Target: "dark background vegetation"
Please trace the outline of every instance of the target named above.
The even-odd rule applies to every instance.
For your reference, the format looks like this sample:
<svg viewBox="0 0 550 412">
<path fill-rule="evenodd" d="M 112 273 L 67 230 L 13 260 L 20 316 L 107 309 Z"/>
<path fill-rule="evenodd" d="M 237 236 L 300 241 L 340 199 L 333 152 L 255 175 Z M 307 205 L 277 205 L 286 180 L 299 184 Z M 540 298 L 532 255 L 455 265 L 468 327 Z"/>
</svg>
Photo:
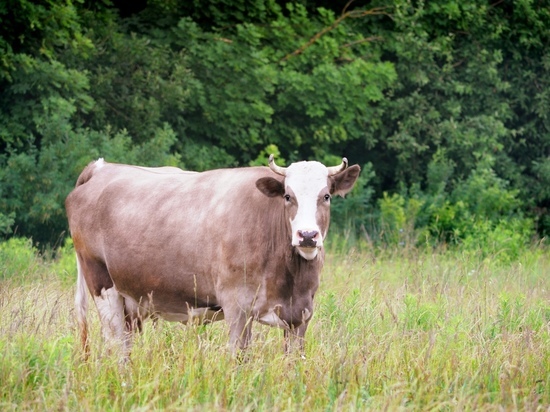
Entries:
<svg viewBox="0 0 550 412">
<path fill-rule="evenodd" d="M 114 162 L 178 166 L 199 171 L 212 168 L 265 164 L 268 154 L 274 152 L 282 163 L 310 158 L 334 165 L 344 156 L 363 167 L 361 180 L 347 201 L 334 203 L 334 220 L 348 235 L 379 244 L 410 245 L 458 244 L 471 248 L 488 247 L 489 254 L 504 249 L 510 252 L 550 233 L 550 2 L 545 0 L 338 1 L 222 0 L 207 1 L 145 0 L 135 2 L 83 0 L 0 0 L 0 231 L 5 237 L 26 236 L 43 245 L 56 244 L 68 234 L 63 202 L 84 165 L 99 157 Z"/>
</svg>

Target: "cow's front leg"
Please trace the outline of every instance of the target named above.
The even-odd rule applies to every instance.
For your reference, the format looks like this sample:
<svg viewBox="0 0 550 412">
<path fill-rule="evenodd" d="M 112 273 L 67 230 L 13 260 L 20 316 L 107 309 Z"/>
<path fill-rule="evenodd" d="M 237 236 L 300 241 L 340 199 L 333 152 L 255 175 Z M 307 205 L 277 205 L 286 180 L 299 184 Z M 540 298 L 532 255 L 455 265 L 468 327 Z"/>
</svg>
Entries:
<svg viewBox="0 0 550 412">
<path fill-rule="evenodd" d="M 237 349 L 245 349 L 251 341 L 252 317 L 249 312 L 239 307 L 235 306 L 230 308 L 224 307 L 223 309 L 225 318 L 229 325 L 229 343 L 232 353 L 236 355 Z"/>
<path fill-rule="evenodd" d="M 284 333 L 285 351 L 287 354 L 299 350 L 303 357 L 305 353 L 305 339 L 304 337 L 308 327 L 309 319 L 298 326 L 294 327 L 294 326 L 289 329 L 285 329 Z"/>
<path fill-rule="evenodd" d="M 299 325 L 293 325 L 287 330 L 286 328 L 284 333 L 285 339 L 285 352 L 288 353 L 293 352 L 299 350 L 303 358 L 305 351 L 305 334 L 307 330 L 309 322 L 311 319 L 313 314 L 311 306 L 310 306 L 303 309 L 301 313 L 302 321 Z"/>
</svg>

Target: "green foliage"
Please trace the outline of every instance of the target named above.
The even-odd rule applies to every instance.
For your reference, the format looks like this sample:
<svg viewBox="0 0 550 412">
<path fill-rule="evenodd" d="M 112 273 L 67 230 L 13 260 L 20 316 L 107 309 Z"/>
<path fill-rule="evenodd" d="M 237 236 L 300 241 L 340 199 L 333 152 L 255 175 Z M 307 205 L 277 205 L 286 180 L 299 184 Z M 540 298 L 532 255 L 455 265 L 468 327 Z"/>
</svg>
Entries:
<svg viewBox="0 0 550 412">
<path fill-rule="evenodd" d="M 186 53 L 181 50 L 172 50 L 169 45 L 135 32 L 123 23 L 117 26 L 116 20 L 106 25 L 97 25 L 91 37 L 96 42 L 101 43 L 101 48 L 97 49 L 91 59 L 76 63 L 86 72 L 90 82 L 94 87 L 90 92 L 95 102 L 94 107 L 83 116 L 83 121 L 90 127 L 97 130 L 103 129 L 107 126 L 118 132 L 125 130 L 136 144 L 141 144 L 150 140 L 165 123 L 184 136 L 185 120 L 181 115 L 187 109 L 190 85 L 194 82 L 194 77 L 188 68 Z"/>
<path fill-rule="evenodd" d="M 428 331 L 436 328 L 443 314 L 444 306 L 441 302 L 437 303 L 433 302 L 421 302 L 417 296 L 408 293 L 404 298 L 404 302 L 405 308 L 403 314 L 403 320 L 404 328 L 408 330 L 419 330 L 417 329 Z"/>
<path fill-rule="evenodd" d="M 433 2 L 403 0 L 368 3 L 250 0 L 200 2 L 150 1 L 138 6 L 107 2 L 42 1 L 12 0 L 0 7 L 0 234 L 31 236 L 36 242 L 56 244 L 66 230 L 63 201 L 83 166 L 96 158 L 149 165 L 169 164 L 200 171 L 218 167 L 265 164 L 271 150 L 282 163 L 312 158 L 331 165 L 344 156 L 365 167 L 360 182 L 345 202 L 334 201 L 334 224 L 351 234 L 394 245 L 457 244 L 474 249 L 481 246 L 475 239 L 490 241 L 486 254 L 494 254 L 496 249 L 516 250 L 536 232 L 542 238 L 550 231 L 550 122 L 550 54 L 546 46 L 550 38 L 550 9 L 546 2 L 486 3 L 477 0 Z"/>
<path fill-rule="evenodd" d="M 267 166 L 269 159 L 270 155 L 273 155 L 275 160 L 279 164 L 285 164 L 285 160 L 280 156 L 281 154 L 277 146 L 273 144 L 270 144 L 264 149 L 260 152 L 257 158 L 249 163 L 250 166 Z"/>
<path fill-rule="evenodd" d="M 365 164 L 362 168 L 361 173 L 352 191 L 345 196 L 345 199 L 342 199 L 337 196 L 332 198 L 331 211 L 331 218 L 335 226 L 340 227 L 348 227 L 354 231 L 359 229 L 366 224 L 365 219 L 371 209 L 370 205 L 372 201 L 373 191 L 371 186 L 371 182 L 374 178 L 375 174 L 371 164 Z M 337 164 L 337 162 L 332 162 L 328 164 Z"/>
<path fill-rule="evenodd" d="M 415 246 L 418 241 L 418 232 L 415 224 L 418 219 L 424 202 L 420 199 L 413 197 L 408 198 L 396 193 L 390 196 L 388 193 L 384 192 L 383 197 L 378 200 L 379 215 L 378 217 L 379 223 L 375 230 L 378 230 L 378 239 L 391 246 Z"/>
<path fill-rule="evenodd" d="M 383 237 L 388 243 L 396 245 L 400 240 L 400 234 L 404 232 L 404 228 L 407 223 L 405 208 L 405 201 L 403 197 L 398 194 L 393 194 L 391 197 L 384 191 L 383 198 L 379 200 L 380 216 L 380 229 Z"/>
<path fill-rule="evenodd" d="M 495 173 L 490 169 L 475 169 L 467 179 L 459 184 L 453 193 L 454 199 L 460 199 L 469 206 L 470 213 L 476 216 L 483 217 L 492 220 L 512 214 L 519 208 L 519 202 L 517 198 L 517 191 L 507 189 L 507 182 L 497 177 Z"/>
<path fill-rule="evenodd" d="M 468 250 L 481 252 L 483 256 L 499 254 L 501 259 L 512 260 L 516 258 L 523 247 L 528 244 L 533 232 L 533 219 L 524 218 L 519 210 L 520 202 L 517 197 L 518 191 L 508 189 L 506 182 L 496 176 L 492 170 L 483 169 L 481 170 L 474 170 L 468 179 L 458 185 L 452 195 L 457 205 L 455 217 L 456 222 L 453 232 L 455 236 L 463 240 L 463 246 Z"/>
<path fill-rule="evenodd" d="M 493 331 L 494 334 L 499 333 L 513 332 L 521 329 L 522 327 L 531 326 L 524 323 L 525 307 L 525 296 L 521 295 L 512 296 L 509 292 L 503 292 L 498 295 L 499 305 Z"/>
<path fill-rule="evenodd" d="M 55 62 L 59 51 L 69 49 L 83 57 L 93 48 L 92 43 L 82 33 L 78 13 L 78 6 L 69 1 L 56 1 L 48 0 L 40 2 L 34 2 L 26 0 L 13 0 L 0 4 L 0 48 L 3 52 L 0 61 L 0 82 L 13 81 L 13 76 L 17 71 L 21 58 L 26 59 L 40 63 L 41 58 Z"/>
<path fill-rule="evenodd" d="M 0 212 L 0 235 L 7 235 L 11 233 L 13 224 L 14 224 L 15 220 L 15 214 L 16 213 L 12 212 L 8 214 L 7 215 Z"/>
<path fill-rule="evenodd" d="M 49 269 L 61 283 L 68 286 L 70 285 L 74 285 L 76 278 L 76 269 L 77 265 L 76 260 L 76 254 L 74 250 L 73 242 L 71 238 L 67 238 L 62 246 L 55 251 L 55 257 L 50 264 Z"/>
<path fill-rule="evenodd" d="M 37 272 L 37 269 L 43 262 L 38 253 L 37 249 L 32 245 L 32 241 L 29 239 L 13 237 L 0 243 L 0 281 L 9 280 L 15 283 L 21 283 L 25 281 L 33 274 Z"/>
<path fill-rule="evenodd" d="M 430 176 L 426 169 L 435 154 L 443 152 L 451 168 L 445 178 L 448 192 L 456 182 L 468 178 L 470 171 L 479 167 L 491 168 L 520 191 L 519 195 L 523 202 L 528 203 L 535 198 L 539 204 L 548 202 L 546 195 L 541 195 L 541 180 L 535 177 L 533 166 L 546 160 L 549 144 L 546 121 L 534 112 L 545 111 L 544 87 L 533 89 L 533 83 L 526 82 L 525 73 L 530 73 L 532 80 L 547 71 L 546 53 L 536 49 L 548 39 L 548 8 L 538 4 L 522 4 L 522 8 L 512 8 L 502 4 L 487 6 L 476 1 L 439 3 L 398 1 L 391 10 L 393 24 L 379 24 L 371 31 L 386 40 L 380 47 L 384 56 L 394 62 L 398 77 L 391 91 L 391 98 L 380 102 L 383 108 L 380 132 L 368 157 L 373 163 L 379 182 L 377 193 L 381 196 L 391 180 L 395 186 L 417 184 L 430 186 Z M 536 40 L 526 49 L 520 44 L 525 41 L 526 28 L 532 25 Z M 540 100 L 526 98 L 529 94 L 539 96 Z M 525 162 L 527 158 L 536 159 L 535 163 Z M 544 225 L 540 225 L 538 230 L 544 233 Z M 520 104 L 517 96 L 522 96 Z"/>
<path fill-rule="evenodd" d="M 0 282 L 8 280 L 11 285 L 15 284 L 19 285 L 25 282 L 39 281 L 43 281 L 44 279 L 57 280 L 63 285 L 68 286 L 74 285 L 76 277 L 76 256 L 73 245 L 72 239 L 67 238 L 62 246 L 56 249 L 50 249 L 40 252 L 33 244 L 32 240 L 19 237 L 13 237 L 5 241 L 0 242 Z"/>
<path fill-rule="evenodd" d="M 216 145 L 248 163 L 257 157 L 257 153 L 268 144 L 276 144 L 284 154 L 290 153 L 294 161 L 298 152 L 302 157 L 323 156 L 349 140 L 358 138 L 363 135 L 360 115 L 369 109 L 365 102 L 382 100 L 383 90 L 396 78 L 391 65 L 362 59 L 347 59 L 344 64 L 338 60 L 343 52 L 337 45 L 352 35 L 344 30 L 333 31 L 308 47 L 297 57 L 289 57 L 293 46 L 297 50 L 327 24 L 334 23 L 334 15 L 327 12 L 320 16 L 310 16 L 303 7 L 288 5 L 288 17 L 278 8 L 273 8 L 274 20 L 268 26 L 240 23 L 223 33 L 202 31 L 196 23 L 188 19 L 182 18 L 173 33 L 174 47 L 184 47 L 188 51 L 189 67 L 197 79 L 191 86 L 185 134 L 192 140 Z M 324 42 L 332 42 L 334 47 L 326 48 Z"/>
<path fill-rule="evenodd" d="M 463 249 L 482 258 L 491 257 L 506 262 L 514 261 L 521 253 L 524 248 L 529 244 L 533 231 L 533 223 L 531 219 L 514 218 L 501 220 L 495 223 L 489 220 L 477 220 L 471 224 L 469 229 L 464 236 L 462 241 Z"/>
<path fill-rule="evenodd" d="M 452 169 L 452 164 L 442 159 L 436 159 L 428 167 L 431 181 L 426 191 L 420 190 L 416 185 L 402 193 L 384 194 L 378 201 L 378 206 L 373 219 L 368 227 L 369 241 L 374 240 L 378 244 L 406 247 L 436 246 L 443 244 L 451 247 L 456 246 L 465 252 L 476 256 L 481 259 L 490 257 L 506 262 L 514 261 L 524 248 L 531 243 L 534 230 L 534 218 L 525 217 L 521 209 L 521 202 L 518 197 L 519 191 L 509 189 L 507 182 L 500 178 L 490 169 L 475 169 L 468 178 L 455 184 L 450 194 L 446 187 L 451 185 L 447 178 Z M 363 214 L 363 221 L 367 221 Z"/>
</svg>

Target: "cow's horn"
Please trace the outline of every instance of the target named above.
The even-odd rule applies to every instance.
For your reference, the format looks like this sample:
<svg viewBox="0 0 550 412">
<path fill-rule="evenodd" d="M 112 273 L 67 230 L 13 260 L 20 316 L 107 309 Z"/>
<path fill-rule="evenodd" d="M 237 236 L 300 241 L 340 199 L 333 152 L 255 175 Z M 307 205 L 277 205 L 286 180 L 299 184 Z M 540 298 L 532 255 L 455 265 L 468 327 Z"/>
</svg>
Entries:
<svg viewBox="0 0 550 412">
<path fill-rule="evenodd" d="M 272 171 L 280 175 L 285 176 L 286 176 L 286 168 L 276 165 L 274 161 L 274 156 L 272 153 L 269 157 L 269 166 Z"/>
<path fill-rule="evenodd" d="M 348 161 L 346 157 L 342 158 L 342 162 L 339 166 L 327 167 L 329 176 L 334 175 L 346 169 L 348 165 Z"/>
</svg>

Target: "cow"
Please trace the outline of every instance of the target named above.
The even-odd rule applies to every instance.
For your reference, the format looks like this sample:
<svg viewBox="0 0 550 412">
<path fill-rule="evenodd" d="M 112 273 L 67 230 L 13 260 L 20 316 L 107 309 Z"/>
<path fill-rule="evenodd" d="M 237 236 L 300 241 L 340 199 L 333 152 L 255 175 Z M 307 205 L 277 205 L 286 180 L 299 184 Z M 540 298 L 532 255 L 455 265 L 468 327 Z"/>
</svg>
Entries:
<svg viewBox="0 0 550 412">
<path fill-rule="evenodd" d="M 313 300 L 318 287 L 324 259 L 324 244 L 329 226 L 331 197 L 335 195 L 345 196 L 353 187 L 360 173 L 359 165 L 349 166 L 346 157 L 339 166 L 327 167 L 316 161 L 300 161 L 285 167 L 278 166 L 271 155 L 267 167 L 253 167 L 220 169 L 201 172 L 187 172 L 174 167 L 152 168 L 112 163 L 100 159 L 89 164 L 82 172 L 65 202 L 70 231 L 77 258 L 76 314 L 85 355 L 89 353 L 87 320 L 88 298 L 92 296 L 99 314 L 103 338 L 121 348 L 125 357 L 129 356 L 134 332 L 142 330 L 142 321 L 149 317 L 171 321 L 207 323 L 225 319 L 229 327 L 229 344 L 233 352 L 239 352 L 250 343 L 252 321 L 284 329 L 285 349 L 303 348 L 304 336 L 313 312 Z"/>
</svg>

